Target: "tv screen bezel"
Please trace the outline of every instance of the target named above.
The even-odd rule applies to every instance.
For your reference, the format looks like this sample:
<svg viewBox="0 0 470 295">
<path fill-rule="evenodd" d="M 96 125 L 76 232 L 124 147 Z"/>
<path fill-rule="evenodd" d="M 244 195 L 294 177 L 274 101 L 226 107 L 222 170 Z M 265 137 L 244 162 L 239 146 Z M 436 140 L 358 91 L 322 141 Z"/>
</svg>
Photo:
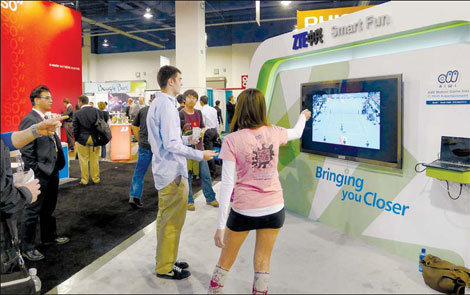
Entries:
<svg viewBox="0 0 470 295">
<path fill-rule="evenodd" d="M 331 80 L 314 82 L 302 83 L 300 86 L 301 101 L 300 105 L 301 111 L 304 109 L 305 101 L 305 96 L 303 92 L 304 87 L 316 85 L 322 85 L 347 83 L 379 80 L 392 79 L 397 80 L 397 96 L 396 100 L 397 114 L 397 123 L 396 146 L 397 145 L 395 162 L 388 161 L 384 161 L 377 159 L 372 159 L 355 156 L 345 155 L 337 153 L 327 152 L 304 148 L 303 139 L 304 141 L 304 135 L 300 139 L 300 151 L 305 153 L 314 154 L 335 158 L 371 164 L 399 169 L 402 169 L 403 155 L 403 141 L 402 137 L 403 121 L 403 74 L 396 74 L 394 75 L 377 76 L 349 79 Z M 305 124 L 311 124 L 311 119 Z M 335 146 L 340 146 L 342 145 L 329 144 Z M 357 147 L 358 150 L 365 148 Z M 324 143 L 316 143 L 320 145 Z"/>
</svg>

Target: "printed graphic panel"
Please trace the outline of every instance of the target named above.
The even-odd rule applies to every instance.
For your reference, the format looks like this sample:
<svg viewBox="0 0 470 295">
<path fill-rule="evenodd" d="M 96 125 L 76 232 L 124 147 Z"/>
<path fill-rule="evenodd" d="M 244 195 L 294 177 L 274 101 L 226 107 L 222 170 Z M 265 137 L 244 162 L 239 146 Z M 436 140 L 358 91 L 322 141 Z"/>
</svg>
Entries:
<svg viewBox="0 0 470 295">
<path fill-rule="evenodd" d="M 29 96 L 32 89 L 40 84 L 48 86 L 54 99 L 51 113 L 61 113 L 65 107 L 61 101 L 68 97 L 74 106 L 81 91 L 82 67 L 81 46 L 81 14 L 76 11 L 52 2 L 40 1 L 2 1 L 1 10 L 1 132 L 16 130 L 22 118 L 30 111 L 32 107 Z"/>
</svg>

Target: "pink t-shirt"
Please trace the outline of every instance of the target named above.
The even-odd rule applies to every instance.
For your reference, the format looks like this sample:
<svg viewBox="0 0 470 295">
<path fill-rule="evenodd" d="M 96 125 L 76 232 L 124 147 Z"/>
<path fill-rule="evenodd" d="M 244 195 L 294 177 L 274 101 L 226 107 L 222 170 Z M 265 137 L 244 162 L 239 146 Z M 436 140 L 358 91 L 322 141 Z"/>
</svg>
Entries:
<svg viewBox="0 0 470 295">
<path fill-rule="evenodd" d="M 272 125 L 270 126 L 264 126 L 257 129 L 243 129 L 227 135 L 224 139 L 219 158 L 237 163 L 236 164 L 237 179 L 234 190 L 233 208 L 240 210 L 263 208 L 283 203 L 283 197 L 282 190 L 277 169 L 279 152 L 279 146 L 287 143 L 288 139 L 287 130 L 283 128 Z"/>
</svg>

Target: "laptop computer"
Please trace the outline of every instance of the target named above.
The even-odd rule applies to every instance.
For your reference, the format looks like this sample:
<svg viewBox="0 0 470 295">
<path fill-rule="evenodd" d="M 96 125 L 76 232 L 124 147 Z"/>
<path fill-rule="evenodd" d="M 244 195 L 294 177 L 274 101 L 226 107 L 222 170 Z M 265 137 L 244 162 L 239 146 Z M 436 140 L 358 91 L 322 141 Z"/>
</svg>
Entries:
<svg viewBox="0 0 470 295">
<path fill-rule="evenodd" d="M 441 136 L 441 146 L 440 155 L 439 159 L 432 162 L 428 164 L 424 164 L 424 166 L 428 167 L 444 169 L 462 172 L 470 171 L 470 138 L 457 137 Z"/>
</svg>

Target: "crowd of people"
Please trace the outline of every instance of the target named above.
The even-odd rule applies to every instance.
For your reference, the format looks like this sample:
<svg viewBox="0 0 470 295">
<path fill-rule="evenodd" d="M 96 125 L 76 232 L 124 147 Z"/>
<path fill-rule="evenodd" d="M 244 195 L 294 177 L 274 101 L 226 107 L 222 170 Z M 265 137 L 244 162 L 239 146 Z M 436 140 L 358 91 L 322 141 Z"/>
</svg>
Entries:
<svg viewBox="0 0 470 295">
<path fill-rule="evenodd" d="M 218 208 L 218 217 L 214 224 L 215 229 L 214 244 L 222 250 L 207 289 L 209 293 L 221 293 L 225 280 L 249 231 L 256 230 L 256 242 L 254 260 L 254 277 L 252 289 L 254 294 L 267 294 L 271 254 L 277 235 L 285 219 L 283 193 L 277 170 L 279 146 L 301 137 L 306 122 L 312 116 L 308 110 L 303 110 L 294 129 L 285 129 L 268 123 L 266 117 L 266 104 L 262 92 L 256 89 L 246 89 L 237 97 L 237 104 L 232 96 L 227 104 L 228 121 L 230 125 L 229 133 L 223 140 L 219 156 L 222 161 L 222 179 L 218 199 L 212 187 L 212 179 L 215 175 L 214 146 L 221 141 L 219 125 L 223 123 L 219 100 L 214 108 L 208 105 L 208 96 L 199 96 L 195 90 L 190 89 L 181 94 L 182 72 L 174 66 L 162 66 L 157 75 L 157 81 L 162 91 L 152 95 L 149 106 L 139 107 L 133 102 L 129 102 L 129 114 L 132 118 L 132 130 L 138 142 L 138 157 L 129 194 L 129 204 L 136 209 L 143 207 L 142 196 L 144 176 L 150 165 L 158 199 L 158 211 L 156 221 L 157 242 L 155 275 L 159 278 L 181 280 L 190 276 L 189 263 L 177 260 L 180 236 L 187 212 L 195 210 L 192 188 L 193 175 L 199 175 L 207 205 Z M 52 214 L 56 206 L 59 180 L 58 172 L 64 165 L 64 157 L 59 137 L 53 131 L 61 119 L 66 130 L 69 149 L 76 148 L 81 171 L 80 186 L 100 183 L 99 161 L 102 147 L 95 144 L 96 122 L 98 118 L 110 119 L 105 106 L 98 104 L 99 109 L 92 107 L 87 96 L 79 96 L 78 101 L 79 110 L 74 112 L 69 100 L 64 98 L 65 116 L 49 120 L 45 114 L 52 108 L 52 98 L 49 88 L 40 85 L 31 92 L 32 111 L 22 120 L 17 133 L 28 132 L 28 142 L 13 143 L 10 148 L 19 147 L 26 169 L 32 169 L 37 180 L 22 186 L 13 184 L 9 158 L 2 156 L 2 195 L 1 206 L 3 227 L 5 212 L 23 211 L 21 238 L 22 254 L 26 259 L 36 261 L 45 258 L 36 248 L 36 228 L 39 220 L 41 243 L 63 245 L 71 240 L 67 237 L 59 235 L 56 231 L 56 221 Z M 4 261 L 3 249 L 10 249 L 12 245 L 2 230 L 2 265 Z M 202 109 L 194 109 L 198 99 Z M 2 155 L 5 148 L 2 140 Z"/>
</svg>

